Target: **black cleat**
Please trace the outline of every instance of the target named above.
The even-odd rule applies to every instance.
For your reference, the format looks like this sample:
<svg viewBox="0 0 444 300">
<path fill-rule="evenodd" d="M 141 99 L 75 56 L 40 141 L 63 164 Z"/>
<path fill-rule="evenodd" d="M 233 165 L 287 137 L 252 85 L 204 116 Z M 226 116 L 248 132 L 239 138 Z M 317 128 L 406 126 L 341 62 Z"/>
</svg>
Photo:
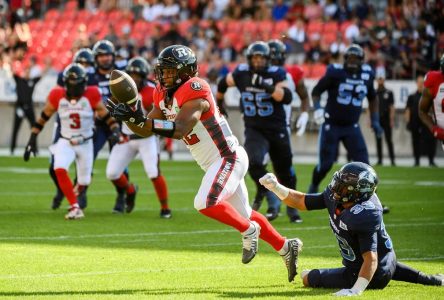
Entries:
<svg viewBox="0 0 444 300">
<path fill-rule="evenodd" d="M 260 228 L 259 224 L 254 221 L 250 222 L 252 223 L 254 227 L 254 231 L 252 233 L 243 235 L 242 239 L 243 247 L 242 259 L 242 263 L 247 264 L 254 258 L 258 250 L 258 245 L 260 232 Z"/>
<path fill-rule="evenodd" d="M 294 223 L 298 224 L 303 222 L 302 218 L 298 215 L 294 216 L 291 216 L 290 219 L 290 223 Z"/>
<path fill-rule="evenodd" d="M 388 214 L 390 212 L 390 208 L 387 206 L 383 205 L 383 214 Z"/>
<path fill-rule="evenodd" d="M 135 202 L 136 196 L 138 190 L 138 186 L 136 185 L 134 185 L 134 193 L 130 194 L 127 193 L 126 198 L 126 213 L 131 213 L 133 210 L 135 206 Z"/>
<path fill-rule="evenodd" d="M 124 212 L 125 204 L 125 200 L 126 196 L 125 192 L 120 192 L 117 194 L 115 206 L 114 207 L 112 213 L 117 214 L 123 214 Z"/>
<path fill-rule="evenodd" d="M 87 206 L 87 200 L 86 189 L 81 190 L 77 196 L 77 201 L 79 205 L 79 206 L 82 210 L 86 208 Z"/>
<path fill-rule="evenodd" d="M 272 221 L 279 217 L 279 212 L 277 211 L 273 208 L 269 208 L 266 213 L 265 216 L 266 217 L 268 221 Z"/>
<path fill-rule="evenodd" d="M 57 190 L 56 195 L 54 197 L 52 201 L 51 209 L 52 208 L 54 210 L 58 209 L 61 205 L 62 202 L 64 198 L 64 195 L 62 191 L 58 189 Z"/>
<path fill-rule="evenodd" d="M 160 213 L 160 217 L 164 219 L 168 219 L 172 218 L 172 213 L 170 209 L 161 209 Z"/>
</svg>

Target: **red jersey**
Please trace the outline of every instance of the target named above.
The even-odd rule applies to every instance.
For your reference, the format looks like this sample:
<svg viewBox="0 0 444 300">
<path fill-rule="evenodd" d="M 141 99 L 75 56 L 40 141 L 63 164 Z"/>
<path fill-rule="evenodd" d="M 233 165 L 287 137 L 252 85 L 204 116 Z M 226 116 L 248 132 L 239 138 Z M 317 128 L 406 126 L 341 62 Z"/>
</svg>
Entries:
<svg viewBox="0 0 444 300">
<path fill-rule="evenodd" d="M 435 115 L 436 123 L 439 127 L 444 128 L 444 74 L 440 71 L 431 71 L 426 74 L 424 82 L 424 86 L 429 89 L 431 94 L 433 98 L 433 110 Z"/>
</svg>

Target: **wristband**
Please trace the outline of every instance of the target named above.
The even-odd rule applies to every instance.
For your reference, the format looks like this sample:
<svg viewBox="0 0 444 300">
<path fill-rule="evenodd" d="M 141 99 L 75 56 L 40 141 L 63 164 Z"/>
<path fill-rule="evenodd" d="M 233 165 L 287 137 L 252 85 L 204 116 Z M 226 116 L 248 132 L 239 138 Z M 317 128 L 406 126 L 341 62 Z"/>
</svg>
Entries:
<svg viewBox="0 0 444 300">
<path fill-rule="evenodd" d="M 358 277 L 354 285 L 351 289 L 359 293 L 359 294 L 363 292 L 367 287 L 369 283 L 369 282 L 366 278 L 362 277 Z"/>
<path fill-rule="evenodd" d="M 290 190 L 286 187 L 281 184 L 278 183 L 271 191 L 274 193 L 282 200 L 286 199 L 288 197 Z"/>
<path fill-rule="evenodd" d="M 41 113 L 41 118 L 46 121 L 48 121 L 50 117 L 43 111 Z"/>
<path fill-rule="evenodd" d="M 42 124 L 36 122 L 35 124 L 34 122 L 33 128 L 35 128 L 39 130 L 40 131 L 43 129 L 44 125 L 40 125 Z"/>
<path fill-rule="evenodd" d="M 163 120 L 156 119 L 152 119 L 152 132 L 165 137 L 171 137 L 174 135 L 175 127 L 175 122 Z"/>
</svg>

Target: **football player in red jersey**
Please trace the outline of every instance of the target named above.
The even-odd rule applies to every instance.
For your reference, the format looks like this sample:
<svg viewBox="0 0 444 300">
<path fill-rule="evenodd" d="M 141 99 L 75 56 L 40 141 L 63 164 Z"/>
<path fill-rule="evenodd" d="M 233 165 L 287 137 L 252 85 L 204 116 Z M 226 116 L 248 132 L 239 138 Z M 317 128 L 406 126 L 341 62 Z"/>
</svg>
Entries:
<svg viewBox="0 0 444 300">
<path fill-rule="evenodd" d="M 255 257 L 258 247 L 258 238 L 262 239 L 271 245 L 283 258 L 288 270 L 288 280 L 293 281 L 297 271 L 298 254 L 302 246 L 302 242 L 298 239 L 286 239 L 278 233 L 264 216 L 257 212 L 252 210 L 248 202 L 248 193 L 245 183 L 244 178 L 248 169 L 248 158 L 246 152 L 232 133 L 226 119 L 220 114 L 207 82 L 197 77 L 197 58 L 190 48 L 180 45 L 173 45 L 163 49 L 159 55 L 155 70 L 156 77 L 159 83 L 154 93 L 154 107 L 146 118 L 141 108 L 140 100 L 135 111 L 127 104 L 122 103 L 116 104 L 109 99 L 107 107 L 112 115 L 117 119 L 123 121 L 137 134 L 143 136 L 148 136 L 154 133 L 167 137 L 182 139 L 196 161 L 205 172 L 201 185 L 194 200 L 194 207 L 202 214 L 237 229 L 242 235 L 243 245 L 242 263 L 248 263 Z"/>
<path fill-rule="evenodd" d="M 71 64 L 65 68 L 63 73 L 64 87 L 55 87 L 49 93 L 47 102 L 39 118 L 32 128 L 31 135 L 24 154 L 24 160 L 28 161 L 32 152 L 36 156 L 37 137 L 50 117 L 56 112 L 60 115 L 61 133 L 61 138 L 54 144 L 50 146 L 50 150 L 54 157 L 54 169 L 59 186 L 70 204 L 70 211 L 65 215 L 65 219 L 79 219 L 84 217 L 83 211 L 79 206 L 68 171 L 72 162 L 76 160 L 77 174 L 77 182 L 80 188 L 84 188 L 90 184 L 93 164 L 93 145 L 92 141 L 94 124 L 94 113 L 105 120 L 117 141 L 121 138 L 120 127 L 114 119 L 110 116 L 101 100 L 101 94 L 96 86 L 87 86 L 87 75 L 85 69 L 79 64 Z"/>
<path fill-rule="evenodd" d="M 159 139 L 155 134 L 145 138 L 134 134 L 124 122 L 122 128 L 122 132 L 126 137 L 126 142 L 115 145 L 111 151 L 106 170 L 107 178 L 112 181 L 115 186 L 126 191 L 126 202 L 116 203 L 115 208 L 117 208 L 116 213 L 123 212 L 126 203 L 126 213 L 130 213 L 134 208 L 137 189 L 134 184 L 130 183 L 123 172 L 136 155 L 140 154 L 147 176 L 151 179 L 157 194 L 158 199 L 161 205 L 161 209 L 160 214 L 161 218 L 171 218 L 171 211 L 168 205 L 168 192 L 166 182 L 160 171 L 159 164 L 160 149 L 159 148 Z M 147 78 L 150 68 L 146 60 L 141 57 L 134 57 L 127 64 L 126 71 L 133 79 L 137 86 L 142 104 L 142 109 L 145 114 L 151 110 L 153 105 L 153 91 L 156 85 Z"/>
<path fill-rule="evenodd" d="M 444 53 L 440 60 L 440 71 L 431 71 L 427 73 L 425 77 L 423 93 L 419 105 L 419 116 L 422 121 L 432 133 L 436 139 L 442 140 L 444 150 Z M 432 106 L 435 120 L 429 114 L 430 109 Z"/>
</svg>

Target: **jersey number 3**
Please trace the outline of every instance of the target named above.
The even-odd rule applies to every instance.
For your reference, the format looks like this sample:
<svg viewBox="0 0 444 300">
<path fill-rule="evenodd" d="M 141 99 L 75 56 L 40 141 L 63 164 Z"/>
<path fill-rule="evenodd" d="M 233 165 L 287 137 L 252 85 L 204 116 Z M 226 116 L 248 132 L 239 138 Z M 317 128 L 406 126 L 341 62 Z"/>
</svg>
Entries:
<svg viewBox="0 0 444 300">
<path fill-rule="evenodd" d="M 81 127 L 81 123 L 80 121 L 81 119 L 79 113 L 73 113 L 69 115 L 70 120 L 71 118 L 70 128 L 73 129 L 79 129 Z"/>
</svg>

